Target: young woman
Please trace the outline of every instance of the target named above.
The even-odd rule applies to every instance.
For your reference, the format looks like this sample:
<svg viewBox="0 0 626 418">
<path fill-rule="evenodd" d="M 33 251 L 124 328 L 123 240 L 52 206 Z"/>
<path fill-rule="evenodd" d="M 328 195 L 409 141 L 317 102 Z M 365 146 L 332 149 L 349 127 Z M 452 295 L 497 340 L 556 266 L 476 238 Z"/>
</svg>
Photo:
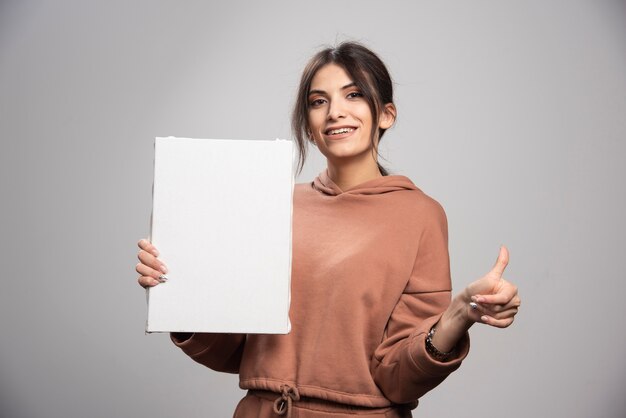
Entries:
<svg viewBox="0 0 626 418">
<path fill-rule="evenodd" d="M 215 370 L 240 374 L 240 387 L 249 390 L 236 409 L 234 417 L 310 417 L 358 415 L 362 417 L 408 417 L 422 395 L 442 382 L 466 357 L 469 347 L 468 329 L 477 321 L 497 328 L 511 325 L 521 303 L 515 286 L 501 277 L 508 261 L 508 252 L 503 246 L 492 270 L 451 299 L 446 217 L 441 205 L 418 189 L 406 176 L 390 175 L 377 161 L 378 145 L 385 131 L 394 124 L 396 116 L 390 76 L 382 61 L 368 49 L 357 43 L 347 42 L 320 52 L 310 60 L 302 76 L 292 122 L 300 153 L 300 170 L 306 157 L 307 141 L 314 145 L 327 158 L 327 169 L 310 183 L 297 184 L 294 191 L 291 319 L 292 331 L 289 335 L 171 334 L 172 341 L 196 361 Z M 139 285 L 146 287 L 158 285 L 167 270 L 156 248 L 146 240 L 139 240 Z"/>
</svg>

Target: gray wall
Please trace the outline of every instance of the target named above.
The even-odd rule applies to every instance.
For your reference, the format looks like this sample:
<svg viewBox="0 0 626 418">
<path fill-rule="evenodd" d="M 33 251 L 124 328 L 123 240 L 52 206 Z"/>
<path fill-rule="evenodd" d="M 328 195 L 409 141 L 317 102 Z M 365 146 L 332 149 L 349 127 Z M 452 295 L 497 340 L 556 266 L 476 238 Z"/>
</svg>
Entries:
<svg viewBox="0 0 626 418">
<path fill-rule="evenodd" d="M 3 1 L 0 5 L 0 194 L 1 204 L 0 371 L 0 416 L 5 417 L 190 417 L 229 416 L 241 395 L 235 376 L 220 375 L 191 362 L 162 335 L 144 335 L 145 296 L 135 281 L 136 241 L 148 234 L 151 199 L 153 136 L 260 138 L 290 137 L 288 116 L 299 74 L 307 58 L 321 45 L 347 39 L 361 40 L 380 53 L 396 78 L 399 121 L 384 140 L 383 153 L 393 171 L 410 176 L 418 186 L 441 202 L 448 212 L 453 281 L 457 291 L 492 267 L 500 243 L 508 244 L 512 259 L 505 276 L 519 284 L 524 301 L 516 324 L 504 331 L 477 326 L 472 331 L 472 351 L 462 368 L 423 400 L 415 415 L 426 417 L 481 416 L 623 417 L 626 412 L 626 333 L 624 329 L 626 281 L 623 265 L 626 203 L 626 9 L 624 1 L 511 1 L 401 2 L 320 0 L 313 2 L 273 1 L 245 2 Z M 325 164 L 320 157 L 312 158 L 299 180 L 310 180 Z"/>
</svg>

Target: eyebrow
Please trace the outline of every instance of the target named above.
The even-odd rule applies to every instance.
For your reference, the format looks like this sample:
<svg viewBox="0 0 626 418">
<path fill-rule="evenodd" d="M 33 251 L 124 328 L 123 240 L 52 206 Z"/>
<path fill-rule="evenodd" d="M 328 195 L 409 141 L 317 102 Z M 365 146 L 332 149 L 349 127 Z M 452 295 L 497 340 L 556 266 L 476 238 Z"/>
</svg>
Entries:
<svg viewBox="0 0 626 418">
<path fill-rule="evenodd" d="M 317 94 L 325 94 L 327 93 L 323 90 L 310 90 L 308 93 L 308 95 Z M 352 83 L 347 84 L 340 88 L 343 90 L 356 86 L 356 83 L 354 82 L 350 82 Z"/>
</svg>

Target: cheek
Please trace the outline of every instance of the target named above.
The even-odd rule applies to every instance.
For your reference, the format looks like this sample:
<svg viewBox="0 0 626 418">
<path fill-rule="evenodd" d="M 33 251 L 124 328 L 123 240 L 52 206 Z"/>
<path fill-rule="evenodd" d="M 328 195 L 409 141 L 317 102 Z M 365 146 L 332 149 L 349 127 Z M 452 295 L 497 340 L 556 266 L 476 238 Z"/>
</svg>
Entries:
<svg viewBox="0 0 626 418">
<path fill-rule="evenodd" d="M 353 116 L 359 119 L 362 124 L 366 125 L 372 125 L 372 116 L 371 111 L 369 107 L 366 103 L 361 103 L 353 108 Z"/>
<path fill-rule="evenodd" d="M 321 116 L 315 112 L 310 112 L 308 118 L 308 126 L 311 131 L 315 133 L 316 132 L 320 130 L 322 125 L 323 125 L 324 119 L 319 117 Z"/>
</svg>

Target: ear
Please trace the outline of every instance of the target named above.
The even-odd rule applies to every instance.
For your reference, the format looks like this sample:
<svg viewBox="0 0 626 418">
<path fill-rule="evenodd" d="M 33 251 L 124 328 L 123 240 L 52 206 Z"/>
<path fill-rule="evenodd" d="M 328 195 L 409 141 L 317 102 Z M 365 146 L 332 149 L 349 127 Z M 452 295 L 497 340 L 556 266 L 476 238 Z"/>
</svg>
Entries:
<svg viewBox="0 0 626 418">
<path fill-rule="evenodd" d="M 381 113 L 379 120 L 379 128 L 384 129 L 389 129 L 395 123 L 397 112 L 395 105 L 392 103 L 386 103 Z"/>
</svg>

